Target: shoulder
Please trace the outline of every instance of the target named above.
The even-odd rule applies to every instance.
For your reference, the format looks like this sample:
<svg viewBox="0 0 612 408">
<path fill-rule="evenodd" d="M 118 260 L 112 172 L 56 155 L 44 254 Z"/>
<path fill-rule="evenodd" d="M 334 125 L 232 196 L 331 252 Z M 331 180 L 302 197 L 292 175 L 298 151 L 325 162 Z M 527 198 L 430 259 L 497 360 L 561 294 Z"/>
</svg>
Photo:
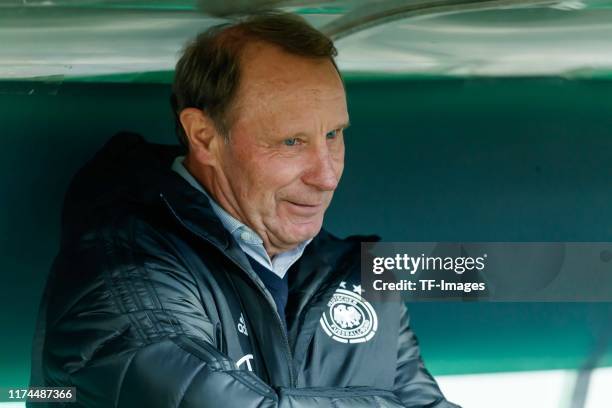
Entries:
<svg viewBox="0 0 612 408">
<path fill-rule="evenodd" d="M 147 296 L 154 292 L 150 290 L 136 294 L 133 290 L 135 286 L 163 284 L 169 279 L 176 283 L 174 287 L 191 289 L 197 284 L 191 272 L 187 267 L 179 245 L 181 241 L 175 238 L 176 234 L 165 226 L 152 215 L 137 211 L 128 211 L 101 218 L 69 238 L 64 237 L 60 250 L 55 259 L 49 282 L 54 289 L 53 296 L 59 304 L 65 304 L 67 299 L 104 298 L 109 295 L 122 303 L 136 296 Z"/>
<path fill-rule="evenodd" d="M 177 246 L 177 241 L 163 235 L 168 231 L 159 228 L 140 216 L 128 215 L 117 218 L 114 222 L 87 231 L 72 246 L 62 248 L 55 261 L 52 273 L 48 282 L 49 294 L 47 301 L 49 327 L 63 327 L 72 332 L 78 329 L 70 327 L 75 322 L 98 324 L 103 330 L 114 331 L 129 330 L 131 336 L 139 342 L 148 342 L 155 338 L 177 333 L 177 331 L 207 335 L 209 323 L 202 305 L 202 292 L 197 278 Z"/>
</svg>

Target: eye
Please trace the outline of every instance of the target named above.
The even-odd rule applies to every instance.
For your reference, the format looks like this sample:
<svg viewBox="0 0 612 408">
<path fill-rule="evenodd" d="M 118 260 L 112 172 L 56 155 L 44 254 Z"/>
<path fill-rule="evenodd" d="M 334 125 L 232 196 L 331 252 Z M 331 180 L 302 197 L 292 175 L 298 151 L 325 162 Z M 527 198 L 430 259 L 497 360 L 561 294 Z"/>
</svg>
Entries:
<svg viewBox="0 0 612 408">
<path fill-rule="evenodd" d="M 284 139 L 283 143 L 288 146 L 294 146 L 298 144 L 298 140 L 299 139 L 295 138 Z"/>
<path fill-rule="evenodd" d="M 326 133 L 326 138 L 328 139 L 332 139 L 336 138 L 340 130 L 341 129 L 335 129 Z"/>
</svg>

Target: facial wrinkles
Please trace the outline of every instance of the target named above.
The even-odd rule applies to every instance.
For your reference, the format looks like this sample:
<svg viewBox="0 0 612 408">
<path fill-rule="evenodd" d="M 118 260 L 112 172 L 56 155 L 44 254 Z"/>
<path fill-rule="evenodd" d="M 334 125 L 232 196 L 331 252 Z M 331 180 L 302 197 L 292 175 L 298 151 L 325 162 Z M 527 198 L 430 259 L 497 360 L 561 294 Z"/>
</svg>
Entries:
<svg viewBox="0 0 612 408">
<path fill-rule="evenodd" d="M 250 82 L 248 88 L 243 90 L 237 97 L 238 102 L 236 106 L 245 119 L 250 120 L 260 114 L 268 116 L 274 116 L 279 112 L 286 114 L 287 108 L 294 107 L 303 110 L 304 104 L 315 108 L 327 104 L 331 100 L 337 99 L 337 104 L 344 104 L 344 92 L 342 87 L 338 89 L 331 86 L 322 89 L 321 82 L 312 83 L 312 80 L 303 80 L 293 74 L 292 78 L 278 78 L 271 80 L 266 79 L 254 80 Z M 269 93 L 272 88 L 274 93 Z"/>
<path fill-rule="evenodd" d="M 233 163 L 237 161 L 245 161 L 252 160 L 259 155 L 251 149 L 259 149 L 251 145 L 244 145 L 231 142 L 226 147 L 226 159 L 225 173 L 229 174 L 229 178 L 243 178 L 244 183 L 234 183 L 227 182 L 224 196 L 233 204 L 232 207 L 236 213 L 235 217 L 248 225 L 266 241 L 265 232 L 265 226 L 263 222 L 263 218 L 259 216 L 258 209 L 251 204 L 252 197 L 267 191 L 265 187 L 261 185 L 262 181 L 250 174 L 242 174 L 233 172 Z M 244 134 L 239 137 L 245 137 Z"/>
<path fill-rule="evenodd" d="M 298 71 L 285 74 L 274 71 L 274 75 L 256 78 L 252 75 L 242 83 L 249 86 L 242 88 L 234 106 L 238 135 L 225 147 L 223 171 L 226 176 L 222 194 L 231 205 L 238 218 L 255 230 L 261 236 L 269 255 L 293 248 L 303 237 L 303 230 L 293 227 L 301 222 L 301 217 L 287 213 L 287 208 L 278 206 L 285 200 L 301 203 L 323 204 L 321 211 L 317 216 L 304 218 L 304 223 L 319 222 L 333 195 L 332 191 L 322 191 L 315 186 L 304 183 L 300 176 L 310 167 L 308 161 L 312 162 L 312 151 L 308 154 L 296 153 L 282 145 L 282 138 L 302 137 L 306 138 L 306 148 L 329 149 L 326 133 L 341 123 L 346 115 L 344 93 L 342 87 L 326 85 L 311 75 L 302 77 Z M 331 151 L 326 151 L 326 160 L 337 160 L 338 156 Z M 333 163 L 334 174 L 338 179 L 342 168 Z M 242 178 L 241 182 L 235 182 L 236 178 Z M 253 137 L 250 142 L 244 138 Z M 233 143 L 241 138 L 241 143 Z M 289 158 L 283 163 L 285 157 Z"/>
<path fill-rule="evenodd" d="M 275 222 L 276 203 L 272 197 L 268 197 L 263 212 L 258 212 L 258 208 L 252 208 L 249 204 L 249 200 L 251 192 L 259 193 L 267 191 L 264 187 L 260 186 L 259 181 L 255 178 L 243 184 L 249 189 L 235 189 L 228 179 L 232 177 L 242 177 L 245 175 L 233 174 L 227 167 L 215 179 L 215 183 L 212 184 L 213 192 L 224 208 L 234 217 L 252 228 L 263 240 L 266 251 L 272 256 L 280 252 L 291 249 L 295 243 L 291 242 L 285 242 L 282 238 L 282 228 Z M 225 148 L 228 149 L 225 153 L 233 160 L 240 160 L 240 157 L 229 143 Z M 231 167 L 231 162 L 226 159 L 226 163 Z M 270 219 L 273 222 L 265 222 Z M 240 150 L 239 146 L 236 150 Z"/>
<path fill-rule="evenodd" d="M 301 129 L 304 134 L 308 135 L 306 149 L 310 149 L 310 154 L 305 158 L 312 162 L 313 154 L 325 156 L 314 158 L 318 161 L 323 160 L 316 165 L 331 166 L 337 182 L 342 170 L 342 164 L 337 162 L 342 161 L 341 148 L 342 140 L 335 140 L 329 143 L 326 134 L 340 124 L 347 120 L 341 113 L 335 119 L 325 119 L 331 113 L 324 108 L 331 106 L 341 106 L 345 104 L 343 92 L 322 92 L 321 90 L 312 88 L 306 90 L 300 94 L 303 102 L 301 105 L 302 111 L 296 113 L 294 122 L 298 124 L 296 129 Z M 305 203 L 320 202 L 326 199 L 331 200 L 332 191 L 317 190 L 315 186 L 302 184 L 298 191 L 281 191 L 280 198 L 292 198 L 296 201 Z M 304 117 L 303 112 L 312 112 L 308 117 Z M 286 136 L 290 137 L 291 133 Z"/>
</svg>

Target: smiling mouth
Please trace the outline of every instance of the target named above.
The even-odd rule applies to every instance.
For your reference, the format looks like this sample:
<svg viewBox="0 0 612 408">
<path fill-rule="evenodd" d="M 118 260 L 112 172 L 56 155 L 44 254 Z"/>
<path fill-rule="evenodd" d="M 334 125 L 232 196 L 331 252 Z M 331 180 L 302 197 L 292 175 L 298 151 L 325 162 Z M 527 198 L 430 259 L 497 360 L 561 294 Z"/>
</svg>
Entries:
<svg viewBox="0 0 612 408">
<path fill-rule="evenodd" d="M 290 211 L 295 215 L 302 217 L 310 217 L 318 215 L 321 211 L 323 207 L 323 203 L 319 203 L 315 204 L 311 203 L 302 203 L 286 200 L 286 202 L 289 206 L 291 210 Z"/>
<path fill-rule="evenodd" d="M 298 206 L 308 208 L 316 208 L 321 206 L 323 204 L 321 203 L 317 203 L 313 204 L 309 203 L 300 203 L 287 200 L 287 202 L 296 206 Z"/>
</svg>

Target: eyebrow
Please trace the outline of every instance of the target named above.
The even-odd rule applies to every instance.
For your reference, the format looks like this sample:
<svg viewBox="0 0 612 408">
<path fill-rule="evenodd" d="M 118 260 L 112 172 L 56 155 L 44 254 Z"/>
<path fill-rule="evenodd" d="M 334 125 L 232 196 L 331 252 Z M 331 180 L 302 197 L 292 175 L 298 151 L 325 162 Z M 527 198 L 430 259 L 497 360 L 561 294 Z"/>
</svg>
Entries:
<svg viewBox="0 0 612 408">
<path fill-rule="evenodd" d="M 350 122 L 347 121 L 347 122 L 340 124 L 334 127 L 333 129 L 342 129 L 344 130 L 351 126 Z M 290 137 L 297 137 L 302 136 L 307 134 L 303 132 L 299 132 Z M 282 137 L 285 138 L 285 136 Z"/>
<path fill-rule="evenodd" d="M 348 121 L 335 127 L 335 129 L 345 129 L 349 128 L 351 124 Z"/>
</svg>

